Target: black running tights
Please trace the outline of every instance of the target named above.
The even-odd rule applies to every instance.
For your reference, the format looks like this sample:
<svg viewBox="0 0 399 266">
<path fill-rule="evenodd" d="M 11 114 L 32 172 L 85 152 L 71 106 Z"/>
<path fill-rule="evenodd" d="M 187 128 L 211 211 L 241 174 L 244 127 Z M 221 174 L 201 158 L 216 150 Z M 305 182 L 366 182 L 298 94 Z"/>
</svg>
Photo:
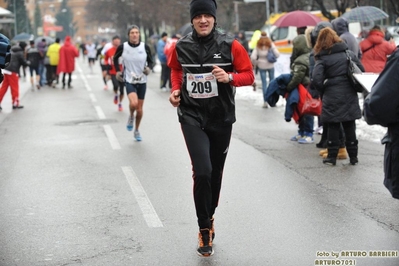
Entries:
<svg viewBox="0 0 399 266">
<path fill-rule="evenodd" d="M 206 228 L 210 228 L 210 221 L 218 204 L 222 181 L 223 170 L 231 137 L 232 126 L 222 127 L 216 130 L 208 130 L 195 126 L 182 124 L 181 127 L 190 156 L 192 165 L 194 186 L 193 189 L 196 212 L 200 229 Z"/>
</svg>

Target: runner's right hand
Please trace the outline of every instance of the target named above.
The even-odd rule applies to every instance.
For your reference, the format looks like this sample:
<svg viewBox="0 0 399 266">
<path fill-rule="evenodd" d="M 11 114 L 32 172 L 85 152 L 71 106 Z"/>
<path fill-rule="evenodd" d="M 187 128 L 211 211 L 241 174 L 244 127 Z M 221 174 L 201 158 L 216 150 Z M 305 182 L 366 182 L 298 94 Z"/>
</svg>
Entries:
<svg viewBox="0 0 399 266">
<path fill-rule="evenodd" d="M 176 91 L 172 91 L 172 93 L 170 95 L 169 100 L 172 105 L 172 106 L 177 107 L 180 105 L 180 97 L 181 91 L 179 90 L 174 90 Z"/>
<path fill-rule="evenodd" d="M 124 82 L 123 76 L 122 72 L 118 71 L 116 74 L 116 77 L 118 81 L 123 82 Z"/>
</svg>

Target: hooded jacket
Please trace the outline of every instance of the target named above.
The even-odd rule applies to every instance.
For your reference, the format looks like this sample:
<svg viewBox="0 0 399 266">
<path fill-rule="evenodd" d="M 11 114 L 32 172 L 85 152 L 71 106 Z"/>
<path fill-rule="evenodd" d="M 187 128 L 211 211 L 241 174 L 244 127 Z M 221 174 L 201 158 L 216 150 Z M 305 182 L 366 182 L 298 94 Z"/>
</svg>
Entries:
<svg viewBox="0 0 399 266">
<path fill-rule="evenodd" d="M 59 63 L 57 69 L 57 74 L 61 73 L 71 73 L 74 71 L 75 67 L 75 57 L 79 57 L 79 53 L 76 47 L 72 44 L 69 36 L 67 36 L 63 45 L 60 49 L 59 51 L 60 55 Z"/>
<path fill-rule="evenodd" d="M 309 57 L 311 49 L 307 46 L 306 39 L 305 35 L 301 34 L 294 38 L 293 43 L 293 51 L 291 59 L 292 62 L 291 67 L 291 71 L 292 79 L 288 84 L 286 88 L 289 93 L 300 84 L 307 86 L 310 82 L 309 75 Z"/>
<path fill-rule="evenodd" d="M 347 20 L 341 17 L 340 17 L 331 21 L 332 26 L 334 30 L 337 34 L 347 45 L 349 50 L 350 50 L 360 59 L 362 56 L 359 46 L 358 42 L 355 37 L 349 31 L 349 24 Z"/>
<path fill-rule="evenodd" d="M 11 52 L 11 57 L 9 65 L 4 69 L 7 70 L 11 72 L 18 73 L 21 66 L 26 66 L 28 65 L 27 61 L 24 58 L 24 52 L 22 49 L 19 45 L 14 45 L 16 46 L 12 46 L 10 50 Z"/>
<path fill-rule="evenodd" d="M 388 42 L 384 39 L 384 34 L 381 30 L 375 29 L 371 29 L 367 38 L 360 42 L 360 47 L 363 53 L 362 58 L 362 63 L 364 66 L 366 72 L 380 73 L 383 69 L 385 65 L 387 60 L 387 56 L 391 54 L 395 51 L 396 47 L 394 43 Z"/>
<path fill-rule="evenodd" d="M 56 66 L 59 64 L 60 56 L 60 50 L 61 46 L 59 43 L 55 42 L 56 43 L 51 44 L 48 49 L 46 54 L 49 58 L 49 64 L 52 66 Z"/>
</svg>

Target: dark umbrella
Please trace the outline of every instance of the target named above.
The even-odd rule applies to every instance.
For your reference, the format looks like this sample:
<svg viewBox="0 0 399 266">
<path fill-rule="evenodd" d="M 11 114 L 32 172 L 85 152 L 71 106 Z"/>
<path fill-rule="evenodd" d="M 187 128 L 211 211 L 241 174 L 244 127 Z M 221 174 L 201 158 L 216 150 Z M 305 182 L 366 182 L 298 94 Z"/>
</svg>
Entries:
<svg viewBox="0 0 399 266">
<path fill-rule="evenodd" d="M 176 33 L 177 34 L 181 34 L 179 35 L 184 36 L 191 32 L 192 32 L 193 28 L 192 29 L 192 25 L 191 23 L 187 23 L 183 25 Z"/>
<path fill-rule="evenodd" d="M 374 6 L 361 6 L 354 8 L 347 12 L 342 15 L 343 19 L 344 18 L 350 22 L 368 22 L 380 20 L 389 17 L 387 13 L 386 13 L 382 10 Z"/>
<path fill-rule="evenodd" d="M 300 28 L 303 27 L 310 26 L 314 26 L 319 22 L 322 20 L 318 17 L 309 12 L 297 10 L 298 11 L 293 11 L 285 14 L 275 21 L 274 25 L 278 27 L 287 27 L 292 26 Z"/>
<path fill-rule="evenodd" d="M 19 33 L 21 34 L 17 34 L 12 40 L 12 41 L 19 42 L 23 41 L 27 42 L 31 39 L 33 39 L 33 35 L 26 33 Z"/>
<path fill-rule="evenodd" d="M 35 40 L 35 45 L 36 45 L 44 39 L 46 40 L 46 44 L 48 45 L 53 43 L 55 40 L 52 38 L 48 36 L 40 36 L 42 37 L 37 37 Z"/>
</svg>

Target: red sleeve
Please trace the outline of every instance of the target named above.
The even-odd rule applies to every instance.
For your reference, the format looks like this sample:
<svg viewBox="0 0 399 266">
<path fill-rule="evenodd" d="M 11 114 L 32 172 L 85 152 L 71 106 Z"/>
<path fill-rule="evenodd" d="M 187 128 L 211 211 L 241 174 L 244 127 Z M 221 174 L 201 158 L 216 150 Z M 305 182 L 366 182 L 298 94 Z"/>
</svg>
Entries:
<svg viewBox="0 0 399 266">
<path fill-rule="evenodd" d="M 171 91 L 180 90 L 183 82 L 183 70 L 181 65 L 178 61 L 177 58 L 177 54 L 175 48 L 176 47 L 174 47 L 170 57 L 168 59 L 168 65 L 171 69 L 171 78 L 172 86 L 173 86 Z"/>
<path fill-rule="evenodd" d="M 254 75 L 250 58 L 246 49 L 235 39 L 232 44 L 232 51 L 231 49 L 233 60 L 233 66 L 236 73 L 232 73 L 233 75 L 233 80 L 230 84 L 237 87 L 242 86 L 249 86 L 253 84 L 254 80 Z"/>
<path fill-rule="evenodd" d="M 110 57 L 108 54 L 109 49 L 104 55 L 104 65 L 109 65 L 109 62 L 108 61 Z"/>
</svg>

